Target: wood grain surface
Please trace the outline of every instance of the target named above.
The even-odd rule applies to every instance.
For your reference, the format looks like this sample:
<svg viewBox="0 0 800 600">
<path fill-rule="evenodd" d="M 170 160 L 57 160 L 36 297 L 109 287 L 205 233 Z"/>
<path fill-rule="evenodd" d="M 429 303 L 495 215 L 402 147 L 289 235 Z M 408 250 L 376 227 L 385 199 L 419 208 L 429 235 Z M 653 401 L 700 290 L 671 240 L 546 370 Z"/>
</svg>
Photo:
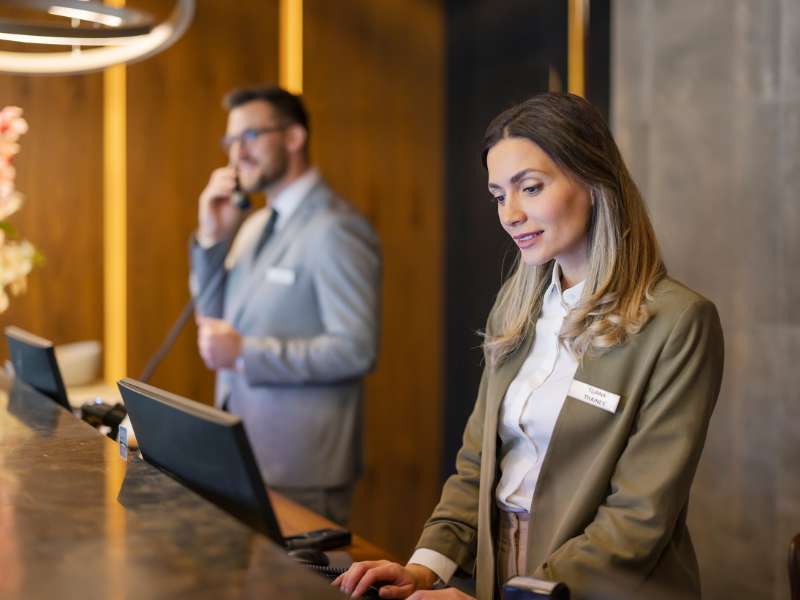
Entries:
<svg viewBox="0 0 800 600">
<path fill-rule="evenodd" d="M 36 77 L 0 74 L 0 106 L 17 105 L 23 108 L 30 130 L 20 139 L 21 151 L 15 160 L 17 171 L 16 187 L 26 196 L 24 206 L 9 219 L 22 236 L 34 244 L 45 255 L 46 263 L 29 277 L 29 287 L 25 294 L 12 300 L 8 311 L 0 315 L 0 326 L 14 324 L 59 343 L 90 339 L 103 340 L 102 216 L 102 75 L 93 74 L 80 76 Z M 0 344 L 0 359 L 8 356 L 5 341 Z"/>
<path fill-rule="evenodd" d="M 188 299 L 188 239 L 197 226 L 197 199 L 213 169 L 227 162 L 219 144 L 227 118 L 221 103 L 224 94 L 235 87 L 277 79 L 277 0 L 244 0 L 231 3 L 199 0 L 193 25 L 176 45 L 156 57 L 128 67 L 128 289 L 129 373 L 137 377 Z M 210 404 L 213 397 L 213 374 L 206 369 L 197 353 L 195 324 L 190 322 L 152 380 L 152 384 Z M 148 0 L 156 11 L 161 0 Z"/>
<path fill-rule="evenodd" d="M 368 379 L 366 393 L 366 471 L 357 491 L 352 527 L 405 560 L 438 498 L 440 474 L 443 262 L 442 257 L 443 213 L 442 177 L 443 157 L 443 71 L 444 47 L 442 3 L 429 0 L 356 0 L 345 2 L 304 0 L 304 94 L 312 119 L 312 158 L 333 187 L 350 200 L 370 219 L 381 237 L 384 265 L 382 339 L 377 371 Z"/>
</svg>

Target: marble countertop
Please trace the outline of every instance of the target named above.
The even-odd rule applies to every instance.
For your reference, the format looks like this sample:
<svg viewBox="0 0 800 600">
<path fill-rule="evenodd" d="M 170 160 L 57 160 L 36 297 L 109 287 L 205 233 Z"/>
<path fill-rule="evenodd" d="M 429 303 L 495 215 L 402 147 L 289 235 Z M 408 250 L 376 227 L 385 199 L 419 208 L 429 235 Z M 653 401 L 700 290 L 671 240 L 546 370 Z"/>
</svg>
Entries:
<svg viewBox="0 0 800 600">
<path fill-rule="evenodd" d="M 183 598 L 201 599 L 276 598 L 345 598 L 324 580 L 296 564 L 277 546 L 155 468 L 134 456 L 123 462 L 116 444 L 48 399 L 23 385 L 14 384 L 0 375 L 0 599 L 134 599 Z"/>
</svg>

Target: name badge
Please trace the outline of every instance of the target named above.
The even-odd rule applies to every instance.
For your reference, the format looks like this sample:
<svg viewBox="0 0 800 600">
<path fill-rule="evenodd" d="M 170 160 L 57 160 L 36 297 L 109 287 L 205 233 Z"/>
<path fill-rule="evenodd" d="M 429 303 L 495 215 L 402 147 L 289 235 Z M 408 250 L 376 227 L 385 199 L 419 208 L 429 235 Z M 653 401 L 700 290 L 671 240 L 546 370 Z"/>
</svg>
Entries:
<svg viewBox="0 0 800 600">
<path fill-rule="evenodd" d="M 281 268 L 269 268 L 266 273 L 266 279 L 268 282 L 286 286 L 293 285 L 295 281 L 295 271 L 291 269 Z"/>
<path fill-rule="evenodd" d="M 602 409 L 613 414 L 615 413 L 620 399 L 620 396 L 591 385 L 581 382 L 577 380 L 573 380 L 568 393 L 569 396 Z"/>
</svg>

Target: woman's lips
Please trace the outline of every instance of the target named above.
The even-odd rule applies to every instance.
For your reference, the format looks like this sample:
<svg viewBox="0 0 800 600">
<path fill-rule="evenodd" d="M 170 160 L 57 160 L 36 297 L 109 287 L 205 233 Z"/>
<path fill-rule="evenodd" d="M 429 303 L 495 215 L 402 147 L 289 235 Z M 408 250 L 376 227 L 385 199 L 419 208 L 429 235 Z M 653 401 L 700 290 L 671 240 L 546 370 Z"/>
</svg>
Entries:
<svg viewBox="0 0 800 600">
<path fill-rule="evenodd" d="M 543 233 L 543 231 L 536 231 L 512 236 L 519 248 L 524 249 L 528 248 L 532 246 L 538 241 L 540 237 Z"/>
</svg>

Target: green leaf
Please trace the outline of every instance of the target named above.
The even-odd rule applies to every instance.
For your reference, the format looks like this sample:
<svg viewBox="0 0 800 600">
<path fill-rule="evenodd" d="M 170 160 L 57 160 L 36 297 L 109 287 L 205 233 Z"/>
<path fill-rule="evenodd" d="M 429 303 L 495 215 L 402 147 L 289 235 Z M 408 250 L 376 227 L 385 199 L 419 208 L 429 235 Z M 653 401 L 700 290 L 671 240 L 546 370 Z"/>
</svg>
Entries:
<svg viewBox="0 0 800 600">
<path fill-rule="evenodd" d="M 16 229 L 11 224 L 6 221 L 0 221 L 0 230 L 4 231 L 9 237 L 15 237 L 17 234 Z"/>
<path fill-rule="evenodd" d="M 38 268 L 42 267 L 47 263 L 46 258 L 44 254 L 37 248 L 35 248 L 35 252 L 33 256 L 32 262 L 34 267 Z"/>
</svg>

